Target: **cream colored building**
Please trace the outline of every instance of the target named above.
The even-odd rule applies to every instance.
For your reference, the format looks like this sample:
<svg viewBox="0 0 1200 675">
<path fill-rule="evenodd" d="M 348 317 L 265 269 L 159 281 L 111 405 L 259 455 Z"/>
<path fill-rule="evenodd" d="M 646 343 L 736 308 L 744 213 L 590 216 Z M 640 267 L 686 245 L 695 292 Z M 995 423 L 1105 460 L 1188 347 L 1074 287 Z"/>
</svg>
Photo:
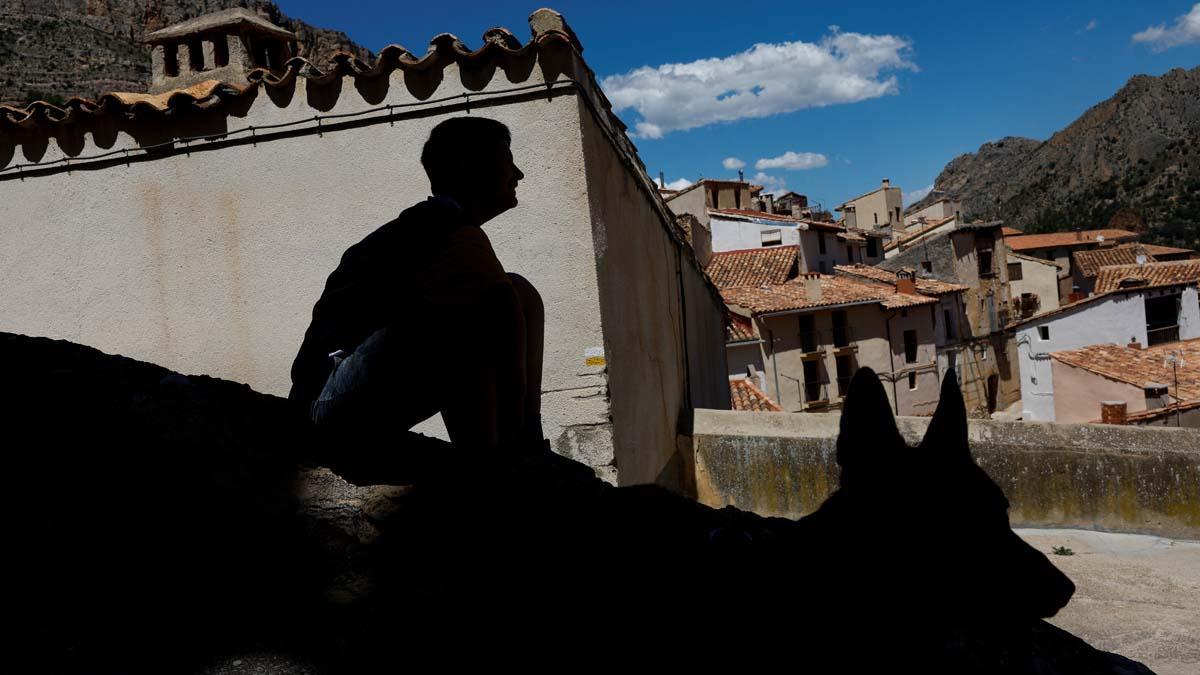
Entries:
<svg viewBox="0 0 1200 675">
<path fill-rule="evenodd" d="M 890 186 L 890 181 L 884 178 L 879 188 L 847 201 L 835 209 L 842 214 L 842 224 L 848 227 L 865 229 L 898 228 L 903 227 L 903 200 L 901 188 Z"/>
<path fill-rule="evenodd" d="M 1014 319 L 1022 319 L 1057 309 L 1060 305 L 1058 294 L 1058 283 L 1059 267 L 1055 262 L 1016 253 L 1006 248 L 1006 256 L 1010 295 L 1010 316 Z"/>
<path fill-rule="evenodd" d="M 952 219 L 958 222 L 963 222 L 963 207 L 961 202 L 947 197 L 941 197 L 921 209 L 905 214 L 905 224 L 910 227 L 930 221 Z"/>
<path fill-rule="evenodd" d="M 729 408 L 729 395 L 724 358 L 724 310 L 718 293 L 695 260 L 582 56 L 576 36 L 557 13 L 541 9 L 530 17 L 532 37 L 524 46 L 507 29 L 490 29 L 475 51 L 448 35 L 439 35 L 421 59 L 399 46 L 385 48 L 373 66 L 344 60 L 300 72 L 301 64 L 249 73 L 247 88 L 211 81 L 158 95 L 110 94 L 95 102 L 74 100 L 64 109 L 38 103 L 23 110 L 0 108 L 0 200 L 5 206 L 0 238 L 0 330 L 71 340 L 178 370 L 244 382 L 265 393 L 287 394 L 290 367 L 323 285 L 345 249 L 429 193 L 418 155 L 432 127 L 450 116 L 479 115 L 497 119 L 512 129 L 512 151 L 525 177 L 518 191 L 520 206 L 485 226 L 505 268 L 528 277 L 544 294 L 547 326 L 543 399 L 545 430 L 558 451 L 595 465 L 600 473 L 625 484 L 673 480 L 681 460 L 676 450 L 677 421 L 692 407 Z M 413 358 L 438 358 L 438 317 L 410 318 L 429 339 L 430 351 Z"/>
</svg>

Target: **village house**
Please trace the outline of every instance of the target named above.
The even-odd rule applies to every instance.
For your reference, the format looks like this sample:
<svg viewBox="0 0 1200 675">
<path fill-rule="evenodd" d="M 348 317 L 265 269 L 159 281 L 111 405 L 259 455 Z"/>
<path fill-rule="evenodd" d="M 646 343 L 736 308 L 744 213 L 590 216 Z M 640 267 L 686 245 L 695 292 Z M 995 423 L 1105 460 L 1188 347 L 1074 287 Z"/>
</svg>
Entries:
<svg viewBox="0 0 1200 675">
<path fill-rule="evenodd" d="M 1013 252 L 1053 261 L 1059 266 L 1059 287 L 1058 292 L 1060 303 L 1072 302 L 1086 295 L 1074 288 L 1073 279 L 1072 254 L 1081 251 L 1096 249 L 1134 241 L 1137 237 L 1136 233 L 1120 229 L 1093 230 L 1036 234 L 1025 234 L 1007 237 L 1006 242 Z"/>
<path fill-rule="evenodd" d="M 1019 398 L 1019 380 L 1004 329 L 1011 312 L 1007 265 L 1003 262 L 1005 250 L 1001 221 L 986 223 L 959 224 L 950 230 L 925 239 L 921 243 L 884 260 L 878 267 L 894 272 L 907 268 L 914 269 L 918 278 L 931 278 L 965 286 L 966 290 L 961 296 L 966 320 L 956 344 L 947 348 L 944 358 L 960 372 L 964 397 L 969 410 L 985 414 L 1008 408 Z"/>
<path fill-rule="evenodd" d="M 1006 264 L 1008 275 L 1011 315 L 1012 319 L 1023 319 L 1041 313 L 1052 311 L 1060 306 L 1058 294 L 1058 267 L 1056 262 L 1012 252 L 1011 248 L 1006 250 Z"/>
<path fill-rule="evenodd" d="M 898 414 L 929 414 L 938 400 L 939 299 L 919 292 L 916 279 L 889 274 L 892 284 L 857 275 L 827 275 L 798 272 L 799 250 L 796 246 L 716 253 L 707 270 L 732 311 L 727 336 L 729 380 L 747 380 L 759 388 L 767 399 L 789 413 L 839 408 L 850 378 L 859 367 L 870 366 L 880 375 Z M 948 285 L 937 290 L 950 293 L 966 290 Z"/>
<path fill-rule="evenodd" d="M 1052 353 L 1104 344 L 1154 346 L 1200 337 L 1200 261 L 1176 262 L 1102 268 L 1094 295 L 1060 307 L 1055 311 L 1013 323 L 1008 327 L 1015 335 L 1019 361 L 1023 420 L 1056 421 L 1056 386 L 1051 360 Z"/>
<path fill-rule="evenodd" d="M 1089 250 L 1076 251 L 1072 254 L 1073 262 L 1071 267 L 1072 289 L 1080 296 L 1088 296 L 1094 293 L 1096 277 L 1104 266 L 1136 265 L 1157 262 L 1157 259 L 1150 255 L 1142 244 L 1132 243 Z"/>
<path fill-rule="evenodd" d="M 954 216 L 947 216 L 942 218 L 921 220 L 893 232 L 891 237 L 884 247 L 884 258 L 891 258 L 904 251 L 915 246 L 932 237 L 952 230 L 959 224 L 959 220 Z"/>
<path fill-rule="evenodd" d="M 546 309 L 543 428 L 557 451 L 594 466 L 602 476 L 622 483 L 671 482 L 681 463 L 676 440 L 679 419 L 692 407 L 729 408 L 730 394 L 725 365 L 725 310 L 595 79 L 576 35 L 557 12 L 540 9 L 530 17 L 531 38 L 524 43 L 504 28 L 490 29 L 475 50 L 450 34 L 437 35 L 420 57 L 396 44 L 383 49 L 372 65 L 342 54 L 326 65 L 285 58 L 292 37 L 244 12 L 224 13 L 155 32 L 155 94 L 106 94 L 97 101 L 74 99 L 60 107 L 40 101 L 25 108 L 0 108 L 0 180 L 7 226 L 0 231 L 0 330 L 65 339 L 172 368 L 244 382 L 263 392 L 284 396 L 290 387 L 289 370 L 322 288 L 345 249 L 429 194 L 418 156 L 432 127 L 451 116 L 478 115 L 500 120 L 512 130 L 512 153 L 526 177 L 518 189 L 520 206 L 487 224 L 486 231 L 506 269 L 526 276 L 541 291 Z M 477 358 L 438 352 L 437 317 L 412 317 L 431 337 L 424 359 Z M 437 419 L 421 429 L 437 433 Z"/>
<path fill-rule="evenodd" d="M 1063 423 L 1093 423 L 1200 427 L 1200 338 L 1147 347 L 1135 342 L 1128 345 L 1100 344 L 1074 349 L 1049 353 L 1054 389 L 1055 422 Z"/>
<path fill-rule="evenodd" d="M 948 197 L 939 191 L 935 191 L 930 195 L 936 198 L 921 209 L 911 210 L 905 214 L 904 220 L 907 227 L 936 220 L 954 219 L 959 222 L 963 222 L 963 207 L 960 201 Z"/>
<path fill-rule="evenodd" d="M 845 202 L 834 210 L 842 214 L 841 223 L 847 227 L 868 230 L 885 230 L 889 232 L 894 228 L 901 228 L 904 221 L 902 215 L 903 201 L 901 188 L 890 186 L 890 180 L 884 178 L 880 187 Z"/>
<path fill-rule="evenodd" d="M 755 187 L 746 182 L 710 181 L 706 179 L 667 198 L 667 204 L 680 220 L 690 215 L 699 226 L 692 229 L 692 241 L 702 262 L 707 262 L 708 252 L 714 253 L 786 246 L 799 247 L 798 272 L 829 273 L 835 265 L 855 263 L 873 264 L 882 260 L 883 234 L 876 232 L 851 229 L 838 224 L 823 222 L 770 211 L 770 199 L 753 201 Z M 742 197 L 749 199 L 755 208 L 727 208 L 711 206 L 732 201 L 742 202 Z M 729 195 L 743 195 L 735 199 Z"/>
</svg>

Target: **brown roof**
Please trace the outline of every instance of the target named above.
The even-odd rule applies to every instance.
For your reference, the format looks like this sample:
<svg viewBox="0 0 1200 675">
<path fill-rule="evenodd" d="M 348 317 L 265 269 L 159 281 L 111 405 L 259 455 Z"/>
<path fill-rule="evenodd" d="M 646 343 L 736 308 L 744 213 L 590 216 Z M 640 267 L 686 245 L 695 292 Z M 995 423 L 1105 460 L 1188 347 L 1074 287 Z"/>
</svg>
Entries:
<svg viewBox="0 0 1200 675">
<path fill-rule="evenodd" d="M 1006 242 L 1008 246 L 1017 251 L 1059 247 L 1069 247 L 1083 245 L 1095 245 L 1102 236 L 1104 241 L 1124 241 L 1136 239 L 1137 234 L 1126 230 L 1116 229 L 1101 229 L 1076 232 L 1063 232 L 1039 234 L 1024 234 L 1017 236 L 1006 236 Z"/>
<path fill-rule="evenodd" d="M 1190 254 L 1194 255 L 1195 251 L 1189 249 L 1151 244 L 1142 244 L 1148 254 L 1159 257 L 1164 256 L 1184 254 Z"/>
<path fill-rule="evenodd" d="M 949 216 L 944 218 L 931 221 L 917 229 L 908 231 L 900 235 L 885 245 L 885 250 L 890 250 L 906 244 L 942 226 L 949 221 L 954 220 L 955 216 Z"/>
<path fill-rule="evenodd" d="M 1080 349 L 1054 352 L 1049 355 L 1059 362 L 1095 373 L 1114 380 L 1128 383 L 1141 388 L 1152 383 L 1169 386 L 1169 392 L 1183 401 L 1200 400 L 1200 338 L 1163 344 L 1141 349 L 1113 344 L 1092 345 Z M 1175 370 L 1166 362 L 1171 352 L 1177 354 L 1181 360 Z M 1176 376 L 1178 376 L 1178 390 L 1176 390 Z"/>
<path fill-rule="evenodd" d="M 754 341 L 759 339 L 751 319 L 732 313 L 727 314 L 726 333 L 726 339 L 728 343 Z"/>
<path fill-rule="evenodd" d="M 1130 265 L 1108 266 L 1100 269 L 1095 282 L 1095 293 L 1100 294 L 1123 288 L 1141 288 L 1200 282 L 1200 259 L 1148 263 L 1144 265 Z"/>
<path fill-rule="evenodd" d="M 1073 253 L 1075 263 L 1083 276 L 1089 278 L 1096 277 L 1102 267 L 1116 265 L 1137 265 L 1137 255 L 1146 255 L 1146 262 L 1155 262 L 1154 256 L 1149 255 L 1145 248 L 1138 244 L 1127 244 L 1118 246 L 1091 250 L 1077 251 Z"/>
<path fill-rule="evenodd" d="M 1006 237 L 1017 236 L 1023 236 L 1025 232 L 1012 227 L 1006 226 L 1001 228 L 1002 235 Z"/>
<path fill-rule="evenodd" d="M 1195 409 L 1200 407 L 1200 399 L 1176 403 L 1172 403 L 1161 408 L 1139 411 L 1135 413 L 1128 414 L 1126 417 L 1126 424 L 1135 424 L 1141 422 L 1151 421 Z M 1100 423 L 1097 419 L 1096 423 Z"/>
<path fill-rule="evenodd" d="M 253 96 L 259 86 L 286 93 L 298 77 L 304 78 L 310 87 L 342 82 L 343 76 L 367 82 L 389 76 L 394 71 L 423 72 L 457 63 L 461 69 L 484 72 L 492 65 L 499 71 L 534 54 L 566 46 L 581 53 L 583 47 L 557 11 L 542 9 L 533 13 L 529 20 L 534 38 L 524 46 L 505 28 L 493 28 L 484 33 L 482 46 L 473 52 L 454 35 L 444 33 L 433 38 L 426 53 L 419 58 L 402 46 L 392 44 L 382 49 L 374 64 L 368 64 L 347 53 L 336 54 L 323 71 L 304 58 L 296 57 L 288 60 L 282 73 L 276 74 L 264 69 L 254 69 L 246 75 L 252 86 L 241 88 L 224 83 L 195 85 L 209 88 L 197 93 L 194 87 L 166 92 L 153 97 L 141 94 L 106 93 L 94 101 L 75 96 L 60 106 L 37 100 L 22 108 L 0 105 L 0 133 L 10 126 L 23 129 L 71 124 L 85 132 L 99 119 L 115 119 L 122 125 L 131 116 L 138 120 L 142 114 L 159 115 L 182 109 L 209 110 L 223 105 L 233 112 L 238 108 L 234 103 Z M 625 125 L 606 109 L 616 128 L 624 131 Z"/>
<path fill-rule="evenodd" d="M 793 276 L 796 269 L 799 256 L 799 245 L 788 245 L 763 248 L 718 252 L 713 255 L 706 269 L 707 273 L 718 288 L 725 288 L 743 286 L 761 286 L 765 284 L 782 284 Z"/>
<path fill-rule="evenodd" d="M 1006 257 L 1014 258 L 1042 264 L 1055 267 L 1057 268 L 1057 264 L 1055 261 L 1017 253 L 1009 249 L 1006 252 Z"/>
<path fill-rule="evenodd" d="M 731 216 L 737 218 L 750 218 L 781 222 L 791 223 L 808 228 L 836 232 L 847 232 L 848 228 L 844 226 L 801 218 L 789 215 L 742 209 L 713 209 L 708 209 L 709 214 L 721 216 Z"/>
<path fill-rule="evenodd" d="M 732 409 L 740 411 L 771 412 L 782 412 L 782 408 L 747 378 L 729 380 Z"/>
<path fill-rule="evenodd" d="M 897 273 L 877 267 L 858 263 L 850 265 L 835 265 L 835 272 L 889 284 L 894 287 L 897 280 Z M 968 286 L 933 279 L 917 277 L 915 280 L 917 291 L 922 294 L 934 296 L 967 291 Z"/>
<path fill-rule="evenodd" d="M 721 294 L 727 304 L 740 307 L 754 314 L 758 314 L 850 304 L 877 302 L 885 308 L 901 308 L 937 303 L 936 299 L 922 295 L 913 295 L 898 293 L 892 288 L 883 284 L 859 280 L 844 276 L 807 274 L 783 284 L 758 287 L 751 286 L 723 288 Z M 807 289 L 807 282 L 813 280 L 819 281 L 820 298 L 810 298 Z"/>
</svg>

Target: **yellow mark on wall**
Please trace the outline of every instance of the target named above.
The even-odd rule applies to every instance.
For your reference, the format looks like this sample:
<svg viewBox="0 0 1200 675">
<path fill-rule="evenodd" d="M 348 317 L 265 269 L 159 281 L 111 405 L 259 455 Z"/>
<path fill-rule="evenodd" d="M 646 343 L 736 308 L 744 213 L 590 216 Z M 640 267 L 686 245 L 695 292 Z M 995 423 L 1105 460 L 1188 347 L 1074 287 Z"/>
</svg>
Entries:
<svg viewBox="0 0 1200 675">
<path fill-rule="evenodd" d="M 601 347 L 591 347 L 585 349 L 584 357 L 586 366 L 602 366 L 606 365 L 606 361 L 603 348 Z"/>
</svg>

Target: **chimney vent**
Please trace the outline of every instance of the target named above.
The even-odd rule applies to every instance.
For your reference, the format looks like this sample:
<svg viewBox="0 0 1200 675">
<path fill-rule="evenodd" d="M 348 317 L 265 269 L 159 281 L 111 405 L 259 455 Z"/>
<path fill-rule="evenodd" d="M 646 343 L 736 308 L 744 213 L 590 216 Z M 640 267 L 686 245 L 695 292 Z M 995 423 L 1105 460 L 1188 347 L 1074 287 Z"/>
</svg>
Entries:
<svg viewBox="0 0 1200 675">
<path fill-rule="evenodd" d="M 1101 423 L 1106 424 L 1123 425 L 1127 423 L 1127 403 L 1124 401 L 1101 401 Z"/>
<path fill-rule="evenodd" d="M 1144 385 L 1143 390 L 1145 395 L 1146 409 L 1151 410 L 1163 408 L 1169 406 L 1169 395 L 1167 385 L 1151 382 Z"/>
<path fill-rule="evenodd" d="M 1142 349 L 1142 346 L 1135 338 L 1131 338 L 1131 340 L 1128 344 L 1127 347 L 1131 349 L 1135 349 L 1139 350 Z"/>
<path fill-rule="evenodd" d="M 882 181 L 882 187 L 885 188 L 889 188 L 890 186 L 890 180 L 887 178 L 883 178 Z"/>
<path fill-rule="evenodd" d="M 822 301 L 822 292 L 820 279 L 820 275 L 811 273 L 803 275 L 803 280 L 806 298 L 808 302 L 818 302 Z"/>
</svg>

